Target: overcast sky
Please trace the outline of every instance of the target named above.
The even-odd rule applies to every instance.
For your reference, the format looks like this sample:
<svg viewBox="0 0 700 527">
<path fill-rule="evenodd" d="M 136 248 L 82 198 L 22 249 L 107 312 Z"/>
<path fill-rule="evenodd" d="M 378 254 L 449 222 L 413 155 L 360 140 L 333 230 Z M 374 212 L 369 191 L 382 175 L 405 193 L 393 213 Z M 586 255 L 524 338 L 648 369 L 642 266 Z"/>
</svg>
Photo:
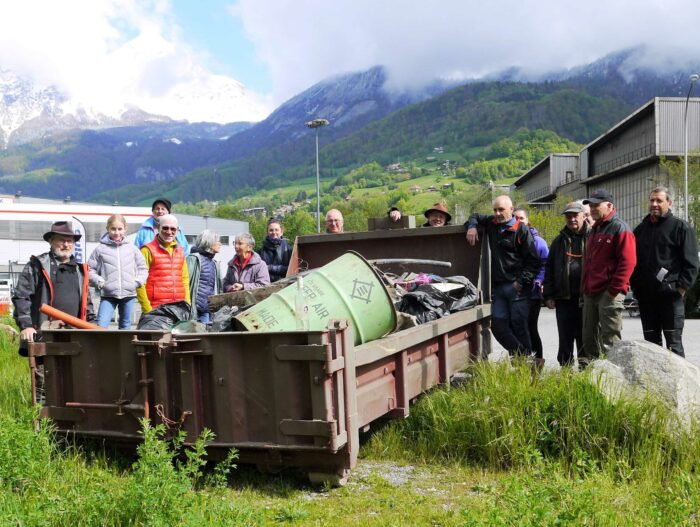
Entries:
<svg viewBox="0 0 700 527">
<path fill-rule="evenodd" d="M 98 106 L 133 104 L 182 113 L 193 121 L 196 113 L 216 115 L 216 101 L 207 102 L 202 93 L 232 89 L 240 82 L 245 88 L 244 103 L 219 120 L 231 120 L 231 112 L 245 119 L 258 119 L 285 100 L 329 75 L 365 69 L 380 63 L 388 67 L 391 89 L 414 87 L 437 78 L 470 79 L 515 66 L 536 74 L 587 63 L 615 50 L 645 44 L 654 49 L 647 58 L 657 64 L 674 67 L 692 58 L 698 59 L 700 0 L 595 0 L 570 2 L 559 0 L 508 0 L 504 1 L 446 0 L 435 2 L 404 0 L 53 0 L 0 0 L 0 68 L 9 68 L 42 84 L 55 84 L 77 98 Z M 196 101 L 182 102 L 193 91 L 200 94 Z"/>
</svg>

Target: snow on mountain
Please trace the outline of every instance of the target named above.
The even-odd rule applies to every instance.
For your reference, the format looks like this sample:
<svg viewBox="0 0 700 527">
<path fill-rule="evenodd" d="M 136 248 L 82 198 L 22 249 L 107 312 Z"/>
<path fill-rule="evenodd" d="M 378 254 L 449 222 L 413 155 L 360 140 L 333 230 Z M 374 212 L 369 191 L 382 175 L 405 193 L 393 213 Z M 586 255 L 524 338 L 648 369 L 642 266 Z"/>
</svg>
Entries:
<svg viewBox="0 0 700 527">
<path fill-rule="evenodd" d="M 73 129 L 93 129 L 161 123 L 172 123 L 176 121 L 223 123 L 247 120 L 257 120 L 265 116 L 264 107 L 256 102 L 241 83 L 224 76 L 210 75 L 179 84 L 160 96 L 141 100 L 138 107 L 132 104 L 112 105 L 111 109 L 102 109 L 71 98 L 54 86 L 39 86 L 11 71 L 0 68 L 0 150 L 11 144 L 20 144 L 61 131 Z"/>
</svg>

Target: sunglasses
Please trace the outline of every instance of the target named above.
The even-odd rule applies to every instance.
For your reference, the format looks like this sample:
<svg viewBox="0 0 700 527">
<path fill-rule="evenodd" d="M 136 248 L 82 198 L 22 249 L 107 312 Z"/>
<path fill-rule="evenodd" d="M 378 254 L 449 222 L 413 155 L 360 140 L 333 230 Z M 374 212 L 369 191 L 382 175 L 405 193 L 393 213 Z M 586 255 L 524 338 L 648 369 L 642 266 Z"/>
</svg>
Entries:
<svg viewBox="0 0 700 527">
<path fill-rule="evenodd" d="M 178 228 L 177 227 L 173 227 L 163 226 L 164 227 L 160 227 L 161 232 L 162 231 L 169 232 L 177 232 Z"/>
<path fill-rule="evenodd" d="M 330 223 L 337 224 L 341 223 L 342 220 L 328 219 L 330 220 L 326 220 L 326 223 Z"/>
</svg>

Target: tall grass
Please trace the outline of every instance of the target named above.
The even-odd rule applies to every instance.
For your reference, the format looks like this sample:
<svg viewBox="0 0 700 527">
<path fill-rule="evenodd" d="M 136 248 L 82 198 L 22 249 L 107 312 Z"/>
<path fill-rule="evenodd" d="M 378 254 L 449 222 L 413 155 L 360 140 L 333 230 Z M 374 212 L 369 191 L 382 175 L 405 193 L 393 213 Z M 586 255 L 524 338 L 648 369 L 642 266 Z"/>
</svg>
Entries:
<svg viewBox="0 0 700 527">
<path fill-rule="evenodd" d="M 2 364 L 0 371 L 0 412 L 15 416 L 19 415 L 31 405 L 31 395 L 29 371 L 27 359 L 19 356 L 18 351 L 18 338 L 0 330 L 0 360 Z M 14 326 L 14 322 L 9 315 L 0 317 L 0 323 Z"/>
<path fill-rule="evenodd" d="M 205 470 L 205 444 L 213 439 L 211 432 L 205 432 L 192 448 L 183 448 L 183 435 L 171 442 L 164 440 L 164 429 L 142 421 L 144 440 L 138 447 L 137 460 L 131 465 L 123 463 L 123 459 L 107 458 L 103 451 L 74 446 L 57 436 L 49 420 L 36 421 L 38 409 L 31 406 L 29 374 L 26 358 L 17 356 L 17 343 L 0 332 L 0 520 L 0 525 L 48 525 L 52 526 L 99 525 L 233 525 L 255 523 L 257 512 L 223 499 L 230 470 L 235 467 L 236 451 L 231 451 L 227 459 L 211 470 Z"/>
<path fill-rule="evenodd" d="M 604 469 L 619 478 L 650 477 L 656 481 L 697 468 L 700 460 L 700 441 L 695 424 L 690 431 L 680 427 L 675 416 L 654 398 L 622 399 L 614 403 L 607 400 L 585 374 L 577 374 L 564 370 L 534 375 L 528 366 L 484 363 L 473 367 L 470 381 L 459 387 L 435 391 L 421 400 L 412 410 L 408 420 L 394 423 L 371 440 L 368 451 L 375 454 L 417 459 L 459 461 L 496 469 L 531 467 L 543 461 L 560 463 L 570 475 L 579 475 Z"/>
</svg>

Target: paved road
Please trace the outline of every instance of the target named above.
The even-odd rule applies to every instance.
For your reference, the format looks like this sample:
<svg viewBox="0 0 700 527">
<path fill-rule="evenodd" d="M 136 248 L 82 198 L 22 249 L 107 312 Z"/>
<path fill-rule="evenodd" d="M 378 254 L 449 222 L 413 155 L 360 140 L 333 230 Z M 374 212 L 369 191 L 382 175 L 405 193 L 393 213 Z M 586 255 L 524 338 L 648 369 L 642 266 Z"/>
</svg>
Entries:
<svg viewBox="0 0 700 527">
<path fill-rule="evenodd" d="M 551 368 L 558 368 L 558 364 L 556 359 L 558 343 L 558 336 L 556 324 L 555 311 L 543 307 L 540 314 L 539 323 L 539 330 L 543 345 L 543 354 L 546 361 L 545 366 Z M 690 362 L 700 367 L 700 319 L 686 320 L 684 329 L 683 340 L 686 356 Z M 625 315 L 623 321 L 622 338 L 626 340 L 643 340 L 641 322 L 639 318 Z M 506 351 L 492 338 L 493 350 L 489 360 L 503 360 L 507 355 Z"/>
</svg>

